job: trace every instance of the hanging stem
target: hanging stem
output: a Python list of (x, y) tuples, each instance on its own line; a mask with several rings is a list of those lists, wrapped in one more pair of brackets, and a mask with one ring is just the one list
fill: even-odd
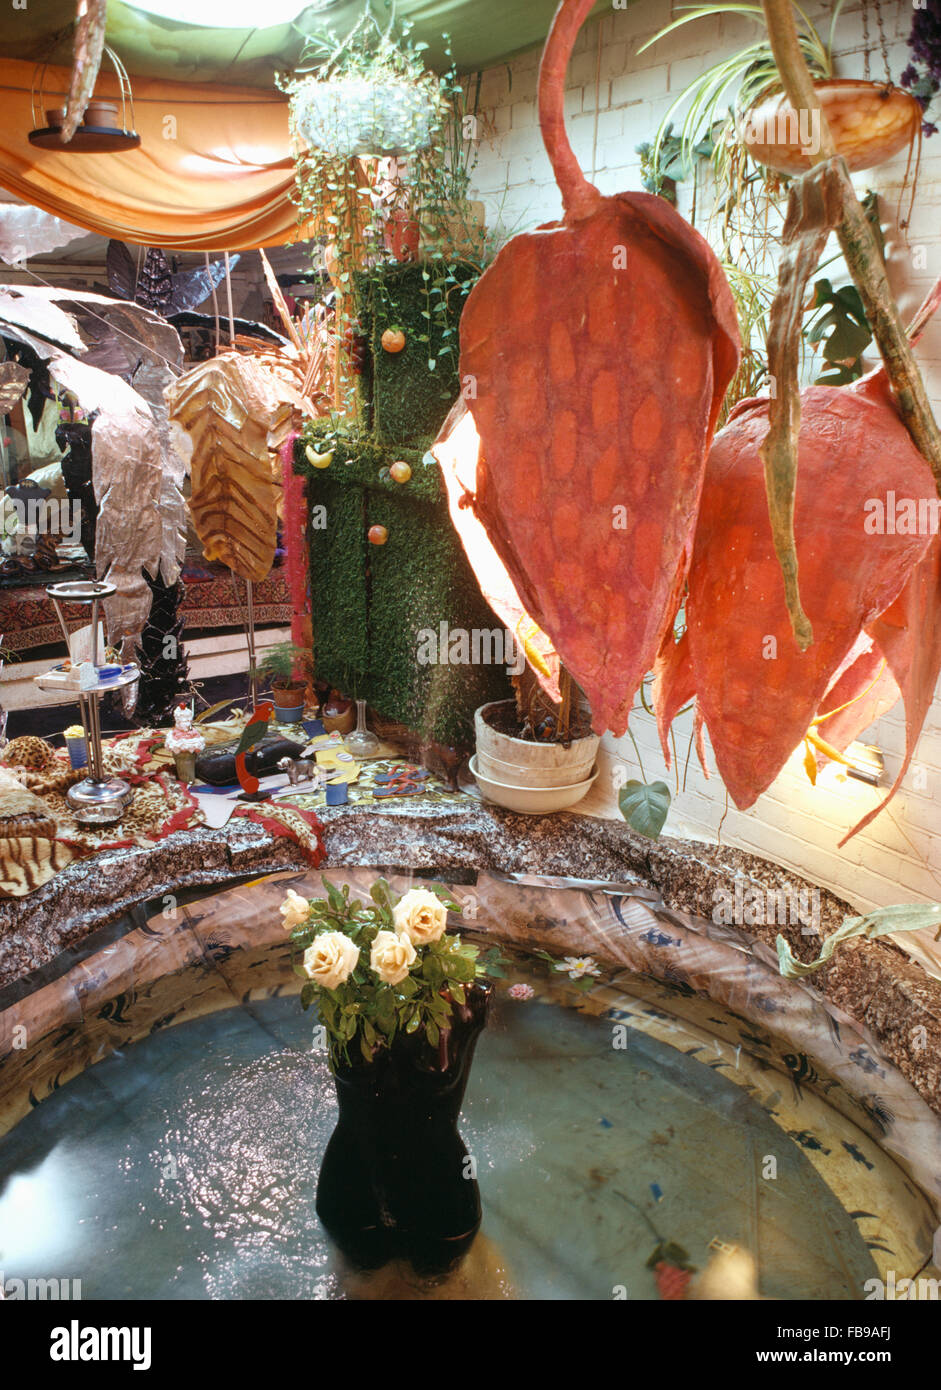
[[(850, 182), (844, 161), (840, 161), (840, 169), (846, 185), (842, 220), (836, 232), (849, 270), (863, 302), (903, 421), (914, 442), (930, 466), (941, 496), (941, 435), (930, 406), (922, 378), (910, 346), (890, 287), (872, 228)], [(796, 111), (819, 112), (821, 161), (839, 156), (800, 47), (791, 0), (762, 0), (772, 50), (785, 93)]]

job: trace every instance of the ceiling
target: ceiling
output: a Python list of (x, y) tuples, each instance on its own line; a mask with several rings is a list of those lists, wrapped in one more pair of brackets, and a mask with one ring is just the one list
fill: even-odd
[[(203, 24), (164, 19), (119, 0), (109, 0), (107, 38), (131, 74), (177, 80), (266, 87), (274, 85), (274, 74), (294, 67), (308, 32), (327, 29), (344, 37), (362, 13), (364, 0), (320, 0), (300, 12), (295, 20), (268, 28), (209, 28), (205, 21), (226, 15), (226, 0), (190, 0), (189, 14), (203, 17)], [(497, 64), (544, 41), (558, 0), (396, 0), (396, 18), (412, 22), (411, 39), (428, 43), (428, 64), (439, 71), (447, 65), (442, 34), (449, 33), (455, 61), (463, 74)], [(29, 0), (28, 9), (0, 5), (0, 50), (8, 58), (69, 63), (71, 27), (75, 16), (75, 0)], [(373, 12), (382, 23), (389, 14), (388, 0), (373, 0)], [(610, 0), (599, 0), (596, 10), (610, 9)], [(264, 14), (263, 0), (257, 9)]]

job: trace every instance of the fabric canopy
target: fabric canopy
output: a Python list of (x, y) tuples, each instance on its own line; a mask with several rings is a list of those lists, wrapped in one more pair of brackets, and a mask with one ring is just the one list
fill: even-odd
[[(189, 251), (243, 250), (286, 243), (301, 236), (293, 201), (294, 171), (286, 98), (274, 93), (215, 85), (208, 87), (144, 78), (133, 79), (134, 123), (142, 141), (140, 148), (120, 153), (92, 154), (36, 149), (27, 139), (32, 128), (31, 89), (35, 68), (32, 63), (0, 59), (0, 86), (5, 114), (0, 131), (0, 185), (27, 202), (94, 233), (132, 243)], [(43, 107), (62, 105), (70, 83), (68, 69), (48, 68), (43, 79)], [(120, 101), (116, 80), (104, 62), (94, 95)]]
[[(218, 21), (228, 18), (225, 0), (191, 0), (186, 22), (161, 18), (121, 0), (108, 0), (107, 40), (116, 50), (131, 75), (206, 83), (222, 82), (272, 89), (275, 73), (291, 71), (299, 60), (308, 32), (329, 30), (339, 36), (347, 35), (362, 14), (364, 0), (337, 0), (305, 7), (298, 1), (295, 21), (272, 25), (264, 3), (257, 6), (251, 27), (218, 27)], [(428, 44), (425, 55), (428, 65), (440, 73), (449, 65), (447, 36), (460, 73), (476, 72), (544, 42), (558, 0), (395, 0), (396, 19), (412, 24), (411, 39)], [(68, 63), (76, 0), (30, 0), (10, 5), (0, 3), (0, 52), (16, 59)], [(373, 11), (384, 24), (388, 15), (388, 3), (374, 3)], [(611, 13), (611, 0), (599, 0), (594, 11)], [(217, 22), (206, 25), (207, 13)]]

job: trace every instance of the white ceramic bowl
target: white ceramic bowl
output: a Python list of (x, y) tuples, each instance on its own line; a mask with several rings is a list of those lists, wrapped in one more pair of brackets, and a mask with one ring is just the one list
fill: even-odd
[(595, 749), (590, 753), (588, 758), (565, 766), (553, 767), (528, 766), (510, 762), (492, 756), (479, 747), (475, 756), (480, 772), (489, 779), (507, 786), (521, 785), (546, 789), (572, 786), (590, 777), (595, 763)]
[(546, 787), (516, 786), (492, 780), (477, 770), (477, 754), (470, 759), (469, 769), (483, 794), (484, 798), (513, 811), (524, 814), (546, 814), (565, 809), (575, 804), (585, 796), (598, 774), (597, 769), (585, 780), (562, 787)]

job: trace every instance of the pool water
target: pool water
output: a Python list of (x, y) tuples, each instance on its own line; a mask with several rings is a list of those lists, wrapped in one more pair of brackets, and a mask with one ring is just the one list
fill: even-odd
[(314, 1208), (319, 1163), (336, 1118), (336, 1101), (324, 1054), (311, 1050), (313, 1015), (301, 1012), (296, 996), (259, 999), (164, 1030), (109, 1056), (45, 1100), (0, 1141), (0, 1272), (11, 1278), (79, 1278), (84, 1299), (261, 1299), (412, 1298), (647, 1299), (658, 1297), (648, 1259), (660, 1239), (676, 1242), (701, 1269), (720, 1245), (748, 1252), (755, 1262), (755, 1293), (772, 1298), (853, 1299), (877, 1272), (864, 1239), (802, 1150), (746, 1091), (704, 1063), (642, 1032), (629, 1032), (625, 1047), (613, 1047), (611, 1021), (540, 996), (517, 1002), (501, 990), (478, 1046), (464, 1105), (461, 1132), (476, 1162), (484, 1213), (481, 1233), (463, 1266), (444, 1280), (422, 1282), (400, 1264), (365, 1276), (350, 1269), (322, 1232)]

